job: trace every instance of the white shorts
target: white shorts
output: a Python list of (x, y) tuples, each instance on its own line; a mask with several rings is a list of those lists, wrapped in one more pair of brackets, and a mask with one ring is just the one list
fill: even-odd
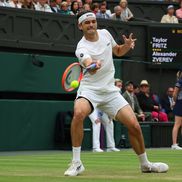
[(90, 101), (94, 108), (97, 108), (104, 112), (113, 119), (115, 119), (116, 115), (117, 115), (118, 111), (127, 105), (128, 105), (128, 103), (118, 91), (108, 93), (104, 93), (98, 94), (97, 92), (89, 91), (79, 91), (78, 89), (77, 98), (82, 97), (83, 97)]

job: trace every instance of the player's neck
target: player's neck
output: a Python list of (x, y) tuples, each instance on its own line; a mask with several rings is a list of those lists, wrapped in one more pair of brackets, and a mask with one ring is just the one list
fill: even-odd
[(93, 34), (85, 34), (84, 36), (87, 41), (94, 42), (98, 41), (99, 37), (97, 32)]

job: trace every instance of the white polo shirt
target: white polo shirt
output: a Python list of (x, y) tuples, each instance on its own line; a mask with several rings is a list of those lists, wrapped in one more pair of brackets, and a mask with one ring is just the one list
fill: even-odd
[(96, 91), (99, 93), (101, 93), (113, 91), (118, 91), (119, 89), (114, 84), (114, 78), (115, 70), (113, 62), (112, 49), (114, 47), (117, 45), (111, 34), (105, 29), (101, 29), (103, 30), (97, 30), (99, 38), (98, 41), (94, 42), (89, 42), (91, 41), (86, 40), (84, 36), (82, 38), (79, 42), (76, 49), (76, 55), (78, 58), (81, 65), (86, 60), (84, 59), (90, 58), (94, 61), (99, 60), (101, 61), (101, 68), (95, 73), (97, 74), (92, 75), (87, 72), (84, 76), (80, 84), (79, 91), (87, 91), (93, 90), (91, 91)]

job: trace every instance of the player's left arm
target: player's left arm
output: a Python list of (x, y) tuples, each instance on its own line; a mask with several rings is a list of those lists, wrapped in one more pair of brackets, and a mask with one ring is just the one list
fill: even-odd
[(120, 45), (115, 45), (117, 46), (113, 47), (113, 53), (117, 56), (119, 57), (125, 55), (130, 49), (134, 49), (136, 39), (134, 39), (132, 38), (133, 34), (134, 33), (131, 33), (128, 38), (124, 35), (123, 34), (124, 44)]

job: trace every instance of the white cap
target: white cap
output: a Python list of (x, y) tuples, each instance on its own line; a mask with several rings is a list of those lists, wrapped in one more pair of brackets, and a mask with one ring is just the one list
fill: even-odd
[(148, 85), (149, 87), (149, 84), (147, 80), (142, 80), (140, 84), (140, 86), (144, 85)]

